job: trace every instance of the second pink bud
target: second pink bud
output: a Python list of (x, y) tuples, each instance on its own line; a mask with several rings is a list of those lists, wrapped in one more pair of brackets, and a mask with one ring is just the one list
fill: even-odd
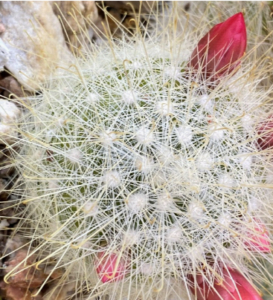
[(99, 276), (102, 282), (104, 283), (112, 281), (118, 281), (123, 279), (126, 274), (128, 270), (128, 265), (126, 260), (125, 262), (125, 259), (114, 253), (108, 254), (103, 252), (98, 255), (98, 259), (96, 267), (97, 273)]

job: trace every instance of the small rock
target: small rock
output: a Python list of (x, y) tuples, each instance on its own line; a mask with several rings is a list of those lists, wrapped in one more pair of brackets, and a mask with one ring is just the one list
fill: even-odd
[[(8, 125), (6, 125), (0, 122), (0, 144), (5, 144), (3, 145), (9, 144), (13, 144), (16, 140), (18, 136), (18, 134), (13, 127), (14, 126)], [(10, 170), (5, 170), (4, 174), (10, 173)], [(1, 171), (3, 176), (3, 170), (0, 171), (0, 172), (1, 175)]]
[(56, 68), (56, 66), (66, 66), (74, 60), (66, 45), (61, 26), (57, 16), (54, 15), (52, 7), (49, 1), (21, 1), (17, 2), (7, 1), (0, 2), (0, 18), (6, 30), (2, 35), (2, 40), (9, 53), (9, 59), (5, 62), (5, 66), (27, 90), (38, 90), (41, 83), (46, 81), (48, 77), (53, 72), (59, 72), (61, 68)]
[[(0, 71), (3, 71), (4, 69), (5, 64), (8, 62), (9, 58), (9, 51), (2, 39), (0, 37)], [(3, 24), (0, 24), (0, 33), (2, 28), (3, 31)]]
[[(1, 99), (0, 100), (0, 143), (3, 144), (10, 144), (14, 143), (18, 136), (18, 134), (16, 130), (16, 127), (17, 121), (20, 116), (21, 112), (19, 108), (12, 102), (7, 100)], [(3, 171), (2, 169), (0, 173)], [(2, 160), (1, 163), (2, 165)]]
[(19, 117), (21, 113), (19, 109), (13, 102), (7, 100), (1, 99), (0, 100), (0, 117), (3, 122), (7, 124), (16, 122)]
[(2, 22), (0, 20), (0, 33), (1, 35), (4, 31), (5, 32), (6, 29)]

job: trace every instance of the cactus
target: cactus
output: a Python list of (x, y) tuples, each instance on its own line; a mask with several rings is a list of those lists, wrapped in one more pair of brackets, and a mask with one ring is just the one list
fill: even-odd
[[(18, 232), (29, 237), (29, 246), (39, 259), (35, 266), (54, 266), (48, 278), (58, 269), (61, 274), (58, 283), (47, 295), (48, 299), (55, 299), (62, 288), (72, 286), (74, 291), (64, 298), (75, 296), (84, 299), (161, 299), (190, 299), (193, 291), (198, 288), (193, 279), (200, 275), (211, 286), (226, 273), (223, 269), (238, 269), (249, 280), (258, 279), (252, 270), (261, 264), (260, 257), (269, 260), (270, 240), (268, 233), (272, 212), (272, 149), (261, 149), (258, 140), (263, 138), (263, 132), (259, 131), (260, 122), (269, 117), (268, 93), (257, 88), (261, 76), (264, 60), (255, 67), (245, 59), (239, 71), (223, 75), (217, 83), (190, 70), (188, 64), (193, 48), (198, 42), (194, 33), (185, 32), (181, 41), (169, 35), (150, 36), (146, 39), (122, 40), (117, 43), (110, 42), (102, 47), (94, 47), (93, 52), (77, 58), (73, 66), (41, 88), (41, 93), (25, 103), (26, 112), (22, 117), (18, 130), (21, 138), (18, 142), (22, 149), (13, 159), (21, 175), (16, 191), (21, 194), (25, 208)], [(6, 277), (13, 276), (11, 271)]]

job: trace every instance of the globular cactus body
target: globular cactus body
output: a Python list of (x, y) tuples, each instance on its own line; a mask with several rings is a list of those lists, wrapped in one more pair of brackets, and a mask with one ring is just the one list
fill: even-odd
[(189, 299), (191, 292), (191, 275), (204, 274), (203, 269), (208, 269), (212, 274), (205, 280), (213, 285), (213, 274), (223, 274), (223, 266), (238, 269), (248, 275), (245, 260), (250, 254), (255, 264), (260, 247), (259, 240), (268, 238), (258, 228), (265, 228), (270, 212), (273, 197), (269, 182), (273, 174), (270, 168), (271, 150), (261, 150), (257, 142), (260, 121), (268, 115), (265, 94), (256, 90), (257, 80), (246, 65), (234, 76), (223, 76), (220, 83), (213, 87), (205, 81), (200, 81), (187, 68), (193, 44), (197, 44), (193, 36), (185, 36), (181, 44), (172, 44), (168, 40), (152, 38), (146, 41), (126, 42), (105, 46), (81, 59), (61, 77), (55, 79), (42, 89), (41, 95), (31, 101), (20, 128), (22, 150), (15, 160), (21, 173), (24, 189), (23, 202), (27, 207), (25, 214), (28, 226), (33, 227), (32, 240), (39, 243), (40, 263), (54, 261), (55, 269), (65, 270), (61, 282), (72, 282), (75, 286), (75, 294), (80, 292), (82, 298), (91, 299), (108, 295), (109, 299)]

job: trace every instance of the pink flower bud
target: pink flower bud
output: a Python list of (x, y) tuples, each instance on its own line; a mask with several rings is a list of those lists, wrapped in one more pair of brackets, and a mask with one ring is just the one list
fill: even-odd
[(273, 147), (273, 116), (271, 115), (267, 120), (260, 124), (259, 128), (258, 129), (258, 134), (259, 136), (258, 143), (262, 150)]
[(127, 271), (127, 265), (124, 259), (119, 257), (118, 255), (113, 253), (111, 254), (107, 254), (103, 252), (102, 252), (98, 255), (98, 259), (97, 266), (96, 270), (100, 278), (103, 283), (111, 281), (118, 281), (122, 279), (126, 275)]
[(241, 13), (237, 13), (225, 21), (214, 26), (199, 42), (192, 54), (189, 64), (195, 71), (201, 72), (202, 78), (212, 81), (216, 81), (221, 76), (225, 74), (229, 74), (240, 62), (241, 57), (244, 55), (246, 48), (246, 43), (247, 39), (246, 30), (243, 14)]
[(249, 236), (247, 241), (244, 245), (251, 251), (256, 252), (269, 253), (271, 250), (270, 243), (269, 234), (264, 224), (259, 220), (255, 218), (254, 220), (255, 222), (254, 230), (255, 232)]
[(245, 277), (241, 274), (235, 270), (227, 269), (229, 270), (223, 270), (223, 281), (219, 282), (220, 281), (215, 281), (213, 287), (209, 286), (209, 284), (204, 280), (204, 276), (200, 275), (197, 277), (200, 277), (196, 279), (196, 289), (192, 288), (193, 293), (196, 293), (197, 300), (263, 300), (259, 294), (251, 284), (247, 281)]

